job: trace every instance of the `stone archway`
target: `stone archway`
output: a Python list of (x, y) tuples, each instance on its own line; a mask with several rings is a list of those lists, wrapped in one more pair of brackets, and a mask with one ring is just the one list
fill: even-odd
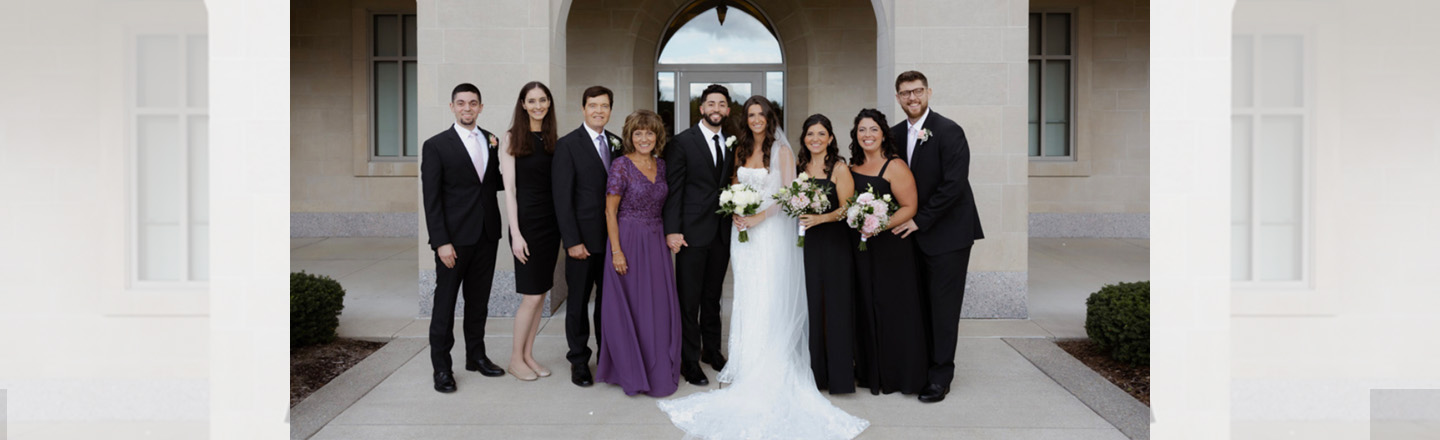
[[(877, 30), (880, 26), (874, 11), (883, 9), (876, 4), (862, 0), (843, 0), (821, 7), (806, 5), (797, 0), (757, 3), (757, 6), (776, 29), (786, 61), (785, 100), (792, 120), (803, 120), (805, 115), (818, 112), (838, 116), (837, 120), (848, 120), (848, 114), (860, 108), (877, 106), (884, 101), (879, 93), (870, 93), (855, 84), (877, 84), (877, 43), (883, 36)], [(552, 83), (564, 85), (565, 95), (571, 99), (590, 85), (606, 85), (616, 92), (615, 120), (639, 108), (653, 108), (656, 94), (655, 73), (660, 41), (676, 11), (694, 2), (690, 0), (633, 0), (627, 1), (569, 0), (558, 13), (552, 51), (555, 69), (551, 71)], [(578, 124), (578, 116), (561, 112), (561, 123), (566, 126)], [(557, 97), (562, 106), (575, 107), (569, 100)]]

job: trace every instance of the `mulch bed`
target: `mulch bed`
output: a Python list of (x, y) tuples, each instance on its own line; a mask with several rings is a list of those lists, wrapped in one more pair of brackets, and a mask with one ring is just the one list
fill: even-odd
[(1055, 343), (1071, 355), (1102, 376), (1149, 407), (1149, 395), (1150, 369), (1148, 365), (1140, 366), (1130, 366), (1112, 359), (1106, 351), (1102, 350), (1092, 341), (1088, 339), (1060, 340)]
[(385, 343), (340, 338), (331, 343), (291, 349), (291, 408), (314, 392), (385, 345)]

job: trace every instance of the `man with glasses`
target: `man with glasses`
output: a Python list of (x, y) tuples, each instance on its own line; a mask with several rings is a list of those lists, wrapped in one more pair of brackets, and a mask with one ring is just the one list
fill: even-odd
[(974, 241), (984, 238), (968, 176), (970, 153), (963, 129), (953, 121), (931, 110), (928, 104), (931, 92), (926, 77), (918, 71), (906, 71), (896, 78), (897, 99), (908, 119), (891, 128), (891, 139), (906, 141), (900, 155), (911, 168), (917, 188), (919, 209), (913, 219), (892, 229), (895, 234), (907, 237), (913, 233), (917, 235), (916, 248), (923, 304), (928, 314), (930, 353), (929, 383), (918, 397), (921, 402), (932, 403), (944, 400), (954, 376), (954, 362), (958, 327), (970, 254)]

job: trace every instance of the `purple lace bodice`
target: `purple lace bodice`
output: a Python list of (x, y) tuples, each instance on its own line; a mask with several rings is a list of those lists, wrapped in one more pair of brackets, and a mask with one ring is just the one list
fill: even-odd
[(622, 199), (617, 214), (618, 219), (653, 221), (657, 222), (661, 220), (661, 211), (668, 193), (665, 162), (661, 160), (656, 159), (657, 169), (655, 179), (653, 183), (633, 164), (629, 157), (622, 156), (613, 160), (610, 167), (607, 189), (607, 194), (621, 195)]

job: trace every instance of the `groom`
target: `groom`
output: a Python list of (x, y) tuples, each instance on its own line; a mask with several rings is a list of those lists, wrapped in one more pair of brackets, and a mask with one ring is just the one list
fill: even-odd
[(485, 353), (484, 331), (501, 228), (496, 193), (502, 188), (495, 135), (476, 126), (476, 120), (483, 107), (479, 90), (473, 84), (463, 83), (454, 88), (449, 106), (455, 116), (455, 124), (425, 141), (422, 148), (421, 177), (426, 224), (430, 243), (436, 254), (436, 284), (429, 336), (435, 390), (448, 393), (456, 390), (450, 353), (454, 343), (453, 329), (457, 295), (463, 286), (466, 303), (463, 325), (466, 349), (466, 369), (492, 377), (504, 375), (504, 371), (489, 360)]
[(954, 376), (954, 361), (958, 327), (970, 254), (974, 241), (984, 238), (968, 177), (970, 153), (963, 129), (953, 121), (929, 109), (928, 102), (931, 94), (926, 77), (918, 71), (906, 71), (896, 78), (897, 99), (908, 119), (891, 128), (891, 139), (906, 141), (902, 156), (913, 173), (918, 194), (919, 209), (913, 219), (893, 229), (894, 233), (906, 237), (913, 233), (917, 236), (916, 259), (919, 263), (919, 286), (928, 308), (930, 353), (929, 382), (918, 397), (921, 402), (932, 403), (944, 400)]
[(676, 255), (676, 273), (683, 337), (681, 372), (686, 381), (695, 385), (708, 385), (708, 379), (696, 360), (708, 363), (718, 371), (726, 365), (726, 359), (720, 352), (721, 327), (720, 312), (721, 289), (729, 261), (731, 223), (727, 217), (716, 213), (720, 209), (719, 194), (731, 174), (731, 158), (726, 148), (728, 136), (720, 130), (730, 111), (728, 90), (723, 86), (712, 84), (703, 91), (699, 108), (701, 121), (675, 137), (672, 145), (664, 149), (669, 192), (663, 208), (663, 220), (668, 246)]

